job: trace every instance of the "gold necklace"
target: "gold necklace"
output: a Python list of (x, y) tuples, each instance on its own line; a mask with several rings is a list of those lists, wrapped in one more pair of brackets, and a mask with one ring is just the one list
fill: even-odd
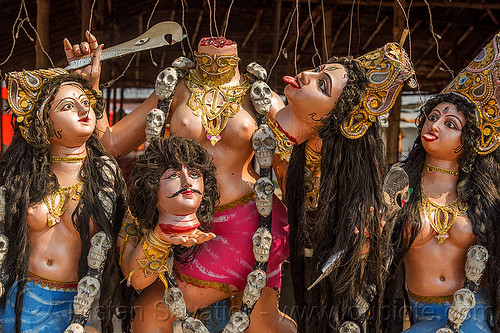
[(428, 173), (430, 173), (433, 171), (441, 172), (444, 173), (456, 176), (460, 175), (459, 174), (459, 172), (452, 170), (439, 167), (426, 163), (425, 162), (425, 166), (426, 168)]
[(306, 161), (305, 166), (305, 185), (306, 205), (308, 210), (314, 210), (318, 207), (319, 190), (320, 186), (321, 166), (321, 153), (316, 152), (311, 149), (309, 145), (306, 145), (305, 152), (305, 157)]
[(62, 216), (68, 208), (71, 201), (74, 200), (78, 201), (80, 198), (81, 192), (83, 185), (83, 180), (77, 184), (65, 187), (61, 187), (53, 191), (44, 197), (44, 201), (49, 211), (47, 214), (47, 224), (49, 228), (60, 222), (60, 216)]
[(218, 86), (212, 87), (206, 84), (203, 80), (199, 78), (194, 70), (191, 70), (185, 81), (187, 88), (191, 91), (191, 96), (189, 100), (189, 106), (192, 110), (193, 114), (197, 116), (201, 116), (202, 124), (207, 133), (207, 137), (214, 146), (221, 138), (220, 134), (226, 126), (229, 118), (235, 117), (241, 107), (242, 100), (250, 87), (249, 81), (245, 78), (243, 82), (236, 86)]
[(422, 200), (420, 207), (426, 215), (432, 227), (437, 232), (435, 236), (441, 245), (449, 236), (448, 231), (452, 226), (455, 220), (456, 216), (464, 216), (468, 208), (468, 204), (459, 198), (458, 198), (452, 202), (445, 205), (440, 205), (433, 202), (425, 195), (423, 187), (423, 181), (421, 181), (420, 188)]
[(64, 162), (73, 163), (77, 163), (86, 159), (86, 155), (84, 156), (73, 157), (63, 156), (50, 156), (50, 161), (51, 163)]

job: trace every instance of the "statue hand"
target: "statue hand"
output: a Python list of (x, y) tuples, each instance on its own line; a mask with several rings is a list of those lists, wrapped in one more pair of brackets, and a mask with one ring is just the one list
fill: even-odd
[(64, 49), (68, 63), (73, 60), (91, 56), (92, 60), (91, 64), (81, 69), (75, 70), (74, 72), (82, 75), (90, 80), (93, 89), (99, 89), (99, 82), (101, 70), (100, 57), (104, 44), (99, 45), (96, 38), (88, 31), (86, 33), (87, 41), (84, 41), (79, 44), (75, 44), (72, 46), (69, 40), (65, 38), (64, 41)]
[(205, 233), (198, 229), (194, 229), (191, 233), (175, 234), (166, 234), (162, 232), (162, 239), (174, 245), (181, 245), (186, 247), (190, 247), (197, 244), (201, 244), (210, 240), (216, 237), (214, 233)]

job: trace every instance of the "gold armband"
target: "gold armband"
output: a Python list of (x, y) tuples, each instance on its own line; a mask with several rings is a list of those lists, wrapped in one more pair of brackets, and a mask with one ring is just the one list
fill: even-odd
[(136, 217), (133, 217), (130, 211), (127, 211), (124, 217), (122, 222), (122, 226), (118, 235), (118, 236), (123, 238), (124, 240), (120, 253), (119, 262), (120, 266), (123, 261), (124, 252), (129, 241), (133, 244), (135, 248), (138, 244), (141, 238), (141, 234), (137, 226), (138, 225)]
[(144, 270), (145, 277), (148, 277), (155, 273), (160, 274), (168, 270), (167, 264), (166, 264), (170, 250), (171, 244), (167, 242), (162, 240), (156, 236), (153, 230), (148, 230), (143, 238), (142, 237), (141, 245), (146, 258), (138, 259), (137, 262), (141, 267), (140, 268)]
[(306, 161), (305, 166), (305, 183), (306, 205), (308, 210), (313, 210), (317, 208), (318, 203), (320, 183), (321, 171), (321, 154), (314, 151), (306, 144), (305, 153), (305, 157)]
[(294, 143), (286, 134), (281, 128), (277, 122), (270, 120), (268, 125), (273, 132), (276, 140), (276, 146), (275, 153), (280, 156), (280, 161), (285, 160), (289, 162), (293, 147)]

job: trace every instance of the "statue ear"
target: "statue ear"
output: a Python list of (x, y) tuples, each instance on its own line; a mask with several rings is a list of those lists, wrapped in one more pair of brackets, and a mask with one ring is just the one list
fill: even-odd
[(46, 126), (48, 137), (49, 138), (50, 138), (54, 137), (56, 133), (55, 132), (54, 125), (49, 115), (48, 114), (46, 122)]

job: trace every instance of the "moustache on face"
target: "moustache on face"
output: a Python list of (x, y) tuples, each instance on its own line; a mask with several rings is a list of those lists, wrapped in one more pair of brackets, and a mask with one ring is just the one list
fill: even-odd
[(201, 195), (202, 195), (201, 191), (198, 190), (193, 188), (190, 189), (182, 188), (180, 189), (171, 196), (167, 196), (167, 198), (171, 198), (175, 197), (179, 195), (183, 192), (187, 190), (190, 190)]

